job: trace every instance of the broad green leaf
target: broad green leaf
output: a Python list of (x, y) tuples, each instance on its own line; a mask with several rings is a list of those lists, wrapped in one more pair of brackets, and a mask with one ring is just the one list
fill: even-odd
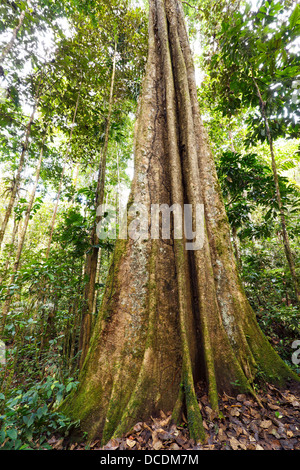
[(9, 429), (5, 432), (7, 432), (7, 435), (10, 439), (15, 440), (17, 439), (18, 435), (17, 430), (15, 429)]

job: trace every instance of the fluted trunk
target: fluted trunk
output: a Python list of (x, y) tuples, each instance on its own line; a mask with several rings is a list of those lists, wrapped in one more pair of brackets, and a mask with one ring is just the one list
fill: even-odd
[(118, 240), (108, 278), (102, 305), (86, 359), (81, 372), (79, 389), (63, 406), (63, 411), (81, 421), (81, 427), (92, 438), (101, 436), (104, 442), (127, 431), (137, 421), (148, 418), (160, 410), (173, 411), (173, 419), (177, 418), (183, 406), (186, 411), (191, 437), (197, 441), (204, 438), (204, 431), (194, 386), (200, 378), (206, 381), (212, 407), (218, 410), (218, 393), (253, 392), (253, 382), (259, 370), (265, 380), (282, 382), (296, 377), (273, 350), (259, 329), (240, 282), (230, 239), (230, 230), (217, 177), (214, 160), (200, 116), (197, 98), (193, 60), (188, 41), (180, 0), (151, 0), (149, 23), (149, 58), (137, 118), (135, 134), (135, 171), (129, 205), (140, 202), (147, 207), (149, 215), (152, 204), (204, 205), (205, 227), (203, 248), (187, 251), (185, 239), (173, 236), (169, 239), (137, 239)]

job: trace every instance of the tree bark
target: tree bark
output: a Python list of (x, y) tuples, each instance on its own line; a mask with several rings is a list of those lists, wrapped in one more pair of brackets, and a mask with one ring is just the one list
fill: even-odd
[(293, 254), (290, 245), (289, 237), (287, 229), (286, 220), (282, 200), (278, 177), (278, 173), (277, 168), (274, 150), (273, 140), (266, 111), (265, 103), (263, 99), (257, 82), (255, 79), (252, 70), (252, 76), (254, 84), (256, 88), (260, 104), (261, 113), (265, 124), (266, 132), (270, 150), (273, 174), (275, 186), (276, 196), (280, 215), (281, 225), (281, 229), (285, 254), (288, 264), (291, 275), (297, 302), (300, 306), (300, 288), (299, 283), (296, 272)]
[(253, 384), (258, 370), (268, 380), (282, 383), (291, 378), (298, 379), (273, 350), (260, 330), (240, 282), (230, 238), (230, 229), (217, 177), (214, 160), (199, 112), (194, 67), (186, 30), (181, 2), (177, 0), (151, 0), (149, 18), (149, 53), (146, 74), (139, 106), (135, 134), (135, 172), (129, 204), (142, 203), (150, 210), (152, 204), (204, 204), (205, 220), (205, 238), (203, 248), (193, 251), (186, 251), (185, 239), (136, 239), (118, 240), (106, 284), (105, 293), (86, 359), (81, 371), (79, 388), (62, 407), (62, 411), (81, 421), (81, 429), (88, 433), (89, 438), (101, 437), (103, 443), (128, 431), (135, 422), (146, 419), (162, 410), (167, 411), (173, 410), (173, 420), (179, 419), (181, 408), (185, 408), (191, 437), (197, 441), (204, 439), (205, 433), (195, 391), (195, 383), (205, 379), (212, 407), (217, 410), (219, 393), (253, 392)]

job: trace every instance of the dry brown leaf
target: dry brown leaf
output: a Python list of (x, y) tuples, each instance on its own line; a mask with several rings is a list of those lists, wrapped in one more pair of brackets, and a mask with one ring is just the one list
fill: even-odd
[(270, 420), (264, 420), (260, 422), (259, 426), (264, 429), (268, 429), (272, 424), (272, 421)]
[(180, 450), (179, 446), (175, 443), (173, 443), (172, 445), (171, 443), (170, 449), (173, 450)]
[(247, 446), (247, 450), (254, 451), (252, 450), (256, 450), (256, 446), (254, 444), (250, 444)]
[(232, 437), (231, 437), (229, 441), (230, 445), (233, 450), (238, 450), (238, 449), (240, 445), (239, 441), (236, 438)]
[(238, 438), (242, 433), (243, 435), (243, 428), (240, 426), (238, 426), (235, 428), (237, 436)]
[(203, 420), (203, 425), (204, 429), (209, 430), (209, 426), (208, 428), (207, 424), (205, 420)]
[(132, 430), (133, 432), (137, 433), (142, 431), (143, 427), (143, 423), (141, 422), (140, 422), (136, 424), (135, 425)]
[(222, 441), (226, 441), (227, 439), (227, 438), (223, 430), (224, 429), (219, 428), (218, 434), (218, 438), (222, 443)]
[(157, 440), (153, 445), (153, 449), (157, 451), (161, 450), (163, 447), (163, 445), (161, 441), (159, 440)]
[(230, 413), (232, 417), (236, 417), (240, 416), (240, 413), (238, 409), (236, 408), (232, 408), (230, 411)]
[(63, 448), (62, 443), (63, 445), (64, 438), (61, 439), (60, 439), (53, 445), (53, 449), (58, 450), (62, 450)]
[(164, 441), (173, 439), (174, 436), (169, 432), (163, 429), (159, 429), (158, 431), (157, 429), (157, 435), (160, 440)]
[(275, 411), (280, 409), (281, 408), (277, 405), (271, 404), (273, 403), (268, 403), (268, 407), (272, 410)]
[(104, 450), (117, 450), (119, 447), (120, 443), (121, 442), (115, 439), (111, 439), (104, 447)]
[(136, 441), (131, 439), (127, 439), (126, 442), (127, 446), (132, 449), (136, 444)]
[(246, 395), (244, 394), (240, 394), (237, 396), (237, 400), (240, 402), (244, 402), (246, 399)]

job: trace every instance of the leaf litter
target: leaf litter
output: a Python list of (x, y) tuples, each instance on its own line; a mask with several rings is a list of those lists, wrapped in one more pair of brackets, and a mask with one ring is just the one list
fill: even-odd
[(61, 440), (50, 441), (55, 449), (80, 450), (84, 449), (97, 450), (152, 450), (156, 451), (173, 450), (300, 450), (300, 386), (296, 385), (293, 389), (281, 390), (267, 383), (265, 391), (258, 393), (259, 402), (251, 396), (243, 394), (233, 397), (223, 394), (219, 401), (219, 413), (215, 412), (210, 406), (207, 394), (203, 392), (204, 388), (199, 385), (197, 392), (199, 405), (203, 419), (203, 425), (206, 432), (206, 441), (202, 444), (197, 444), (189, 436), (186, 417), (182, 413), (182, 424), (176, 425), (172, 422), (171, 412), (167, 413), (161, 411), (159, 416), (153, 417), (147, 422), (137, 422), (129, 432), (121, 438), (110, 440), (105, 446), (101, 446), (100, 440), (96, 440), (87, 446), (85, 443), (68, 443), (62, 444)]

